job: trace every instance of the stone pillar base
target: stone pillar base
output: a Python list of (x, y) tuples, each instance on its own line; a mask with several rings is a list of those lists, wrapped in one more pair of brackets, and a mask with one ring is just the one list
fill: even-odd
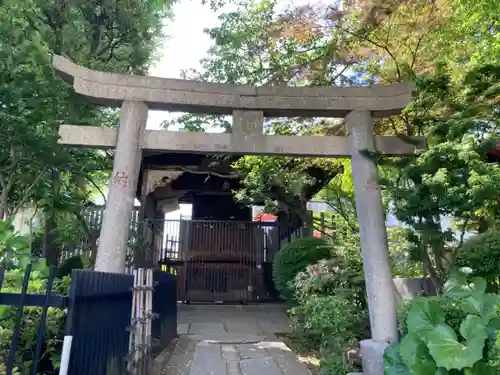
[(388, 345), (388, 343), (379, 342), (369, 339), (360, 341), (360, 352), (362, 360), (363, 375), (384, 375), (384, 360), (383, 358), (385, 349)]

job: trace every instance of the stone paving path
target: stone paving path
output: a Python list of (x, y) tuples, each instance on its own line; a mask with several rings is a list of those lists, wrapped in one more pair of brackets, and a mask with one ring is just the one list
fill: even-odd
[(184, 305), (179, 305), (178, 330), (180, 337), (166, 365), (161, 373), (163, 375), (311, 375), (305, 364), (299, 361), (294, 354), (275, 334), (288, 332), (288, 320), (283, 307), (278, 305), (239, 306), (217, 305), (202, 305), (198, 306)]

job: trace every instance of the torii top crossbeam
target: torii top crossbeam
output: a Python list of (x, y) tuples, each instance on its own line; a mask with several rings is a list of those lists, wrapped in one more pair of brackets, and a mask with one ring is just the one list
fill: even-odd
[(76, 93), (86, 96), (94, 103), (110, 106), (119, 107), (124, 100), (140, 101), (146, 103), (150, 109), (199, 113), (222, 114), (231, 114), (237, 109), (263, 111), (265, 117), (288, 117), (300, 116), (307, 117), (343, 117), (352, 110), (366, 110), (371, 112), (374, 117), (387, 116), (399, 113), (411, 99), (412, 86), (406, 83), (343, 88), (331, 87), (283, 87), (224, 84), (185, 80), (100, 72), (84, 68), (61, 56), (54, 56), (53, 65), (68, 81), (72, 81)]

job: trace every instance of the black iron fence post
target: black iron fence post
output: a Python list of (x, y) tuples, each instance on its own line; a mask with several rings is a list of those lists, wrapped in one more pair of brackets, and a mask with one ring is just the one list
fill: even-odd
[(21, 326), (24, 309), (24, 303), (25, 297), (27, 293), (31, 271), (31, 264), (28, 264), (25, 271), (20, 299), (19, 303), (17, 307), (18, 308), (13, 335), (11, 342), (11, 347), (9, 351), (6, 368), (6, 375), (12, 375), (16, 351), (20, 335), (21, 330)]
[(56, 274), (56, 267), (51, 265), (50, 270), (49, 277), (47, 282), (45, 303), (44, 303), (40, 321), (38, 330), (36, 346), (35, 355), (32, 367), (31, 375), (36, 375), (38, 368), (38, 362), (41, 356), (42, 347), (44, 342), (45, 325), (47, 317), (47, 313), (49, 305), (49, 303)]

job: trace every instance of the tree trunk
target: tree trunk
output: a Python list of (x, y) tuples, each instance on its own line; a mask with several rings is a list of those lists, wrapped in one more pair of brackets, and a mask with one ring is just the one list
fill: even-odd
[[(44, 239), (44, 255), (49, 266), (53, 265), (57, 266), (59, 257), (59, 245), (57, 242), (57, 218), (56, 211), (54, 207), (54, 200), (52, 204), (52, 208), (49, 212), (45, 212)], [(53, 193), (52, 197), (55, 200), (60, 193), (60, 177), (59, 172), (52, 168), (51, 176)]]
[(425, 269), (429, 274), (432, 282), (435, 289), (438, 293), (441, 289), (442, 285), (442, 281), (440, 277), (438, 275), (432, 263), (426, 248), (425, 250), (425, 247), (423, 250), (423, 264)]
[(44, 256), (48, 265), (53, 265), (57, 266), (58, 262), (59, 255), (59, 251), (57, 241), (57, 231), (56, 218), (54, 212), (45, 213), (44, 233), (43, 246), (43, 250)]
[(4, 194), (3, 190), (0, 194), (0, 220), (5, 220), (7, 217), (7, 211), (8, 213), (7, 207), (8, 204), (7, 199), (7, 194)]
[(489, 228), (489, 222), (485, 218), (481, 218), (479, 219), (478, 228), (478, 233), (480, 234), (486, 232)]

